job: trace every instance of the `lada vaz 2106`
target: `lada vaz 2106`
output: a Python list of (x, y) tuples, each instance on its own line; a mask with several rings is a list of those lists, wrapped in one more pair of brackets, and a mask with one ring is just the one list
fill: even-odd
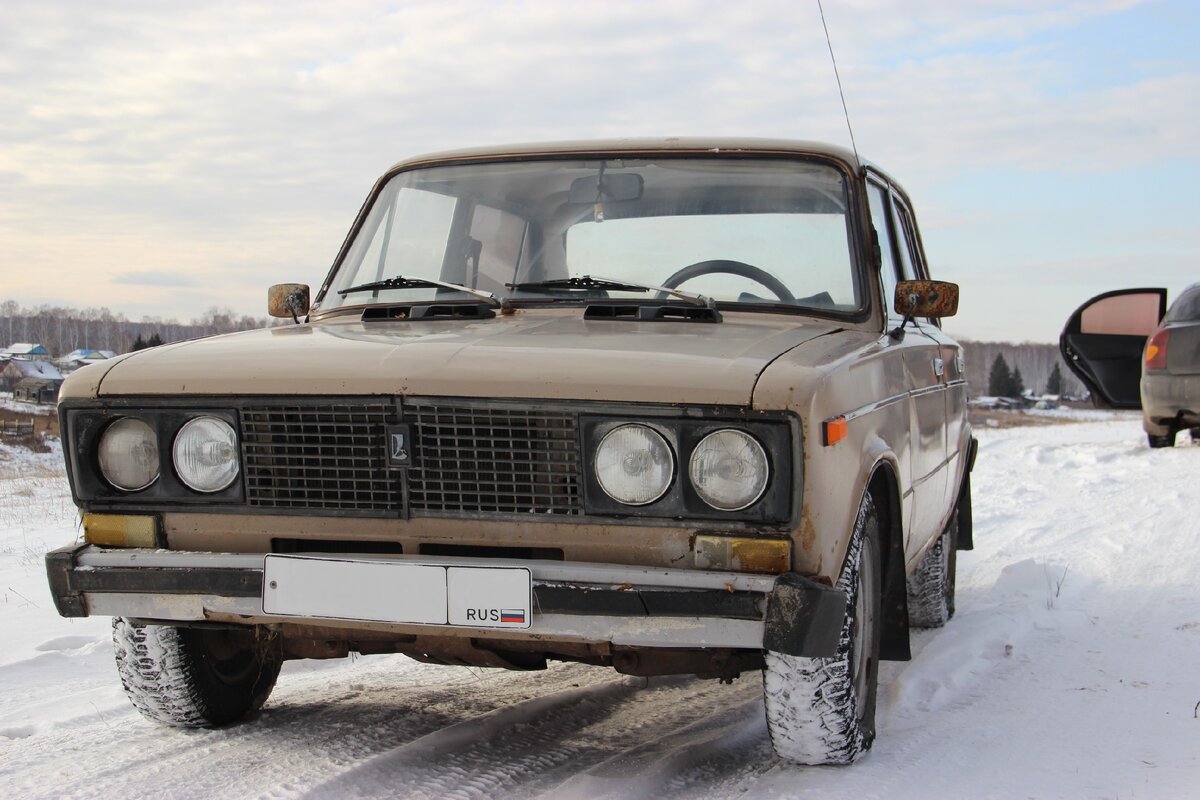
[(930, 280), (912, 205), (892, 177), (838, 147), (791, 141), (622, 140), (479, 149), (418, 158), (396, 165), (376, 184), (314, 300), (304, 284), (273, 286), (268, 303), (284, 325), (143, 350), (79, 370), (63, 386), (60, 409), (69, 479), (83, 518), (83, 541), (48, 554), (48, 576), (61, 614), (112, 616), (118, 672), (133, 704), (148, 718), (176, 726), (213, 726), (236, 722), (264, 704), (284, 659), (400, 652), (426, 662), (533, 670), (554, 659), (606, 666), (631, 675), (691, 674), (725, 680), (761, 671), (770, 737), (782, 757), (809, 764), (851, 762), (873, 742), (878, 660), (908, 658), (910, 627), (943, 625), (953, 612), (955, 551), (971, 547), (969, 472), (974, 454), (960, 347), (939, 326), (958, 306), (957, 286)]

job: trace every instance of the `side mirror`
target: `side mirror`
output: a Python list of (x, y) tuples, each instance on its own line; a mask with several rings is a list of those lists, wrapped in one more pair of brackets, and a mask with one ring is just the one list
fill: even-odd
[(940, 318), (953, 316), (957, 313), (959, 296), (959, 286), (954, 283), (939, 281), (900, 281), (896, 287), (894, 298), (894, 310), (908, 320), (914, 317), (929, 317)]
[(290, 283), (271, 286), (268, 291), (268, 312), (271, 317), (292, 318), (295, 323), (299, 321), (298, 316), (307, 314), (310, 307), (310, 287), (306, 284), (295, 284)]

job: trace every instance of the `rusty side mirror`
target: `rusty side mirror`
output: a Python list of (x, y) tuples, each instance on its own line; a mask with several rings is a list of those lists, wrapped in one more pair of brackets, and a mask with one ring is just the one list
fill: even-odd
[(271, 286), (268, 291), (268, 312), (271, 317), (291, 318), (298, 323), (298, 316), (307, 314), (310, 307), (310, 287), (306, 284), (285, 283)]
[(954, 283), (939, 281), (900, 281), (896, 287), (894, 298), (894, 308), (896, 312), (907, 319), (914, 317), (927, 317), (940, 318), (953, 316), (957, 313), (959, 296), (959, 286)]

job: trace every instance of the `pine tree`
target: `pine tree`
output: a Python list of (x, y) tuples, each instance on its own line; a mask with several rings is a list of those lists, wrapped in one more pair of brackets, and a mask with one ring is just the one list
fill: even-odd
[(1059, 365), (1056, 362), (1046, 384), (1046, 393), (1050, 395), (1061, 395), (1063, 378)]
[(144, 341), (140, 334), (136, 338), (132, 346), (131, 350), (134, 351), (145, 349), (148, 345), (145, 340)]
[(159, 333), (156, 332), (147, 339), (146, 343), (146, 347), (156, 347), (162, 345), (163, 341)]
[(1012, 375), (1002, 354), (997, 354), (989, 374), (989, 387), (988, 391), (990, 395), (999, 397), (1008, 396), (1012, 383)]
[(1010, 381), (1009, 392), (1006, 396), (1015, 397), (1020, 397), (1024, 395), (1026, 388), (1021, 375), (1019, 367), (1013, 370)]

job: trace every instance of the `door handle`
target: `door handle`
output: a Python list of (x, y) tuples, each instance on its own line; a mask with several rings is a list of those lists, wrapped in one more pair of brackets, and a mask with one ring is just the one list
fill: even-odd
[(933, 358), (932, 363), (933, 371), (936, 377), (940, 378), (944, 376), (945, 370), (945, 365), (943, 359), (939, 358)]

